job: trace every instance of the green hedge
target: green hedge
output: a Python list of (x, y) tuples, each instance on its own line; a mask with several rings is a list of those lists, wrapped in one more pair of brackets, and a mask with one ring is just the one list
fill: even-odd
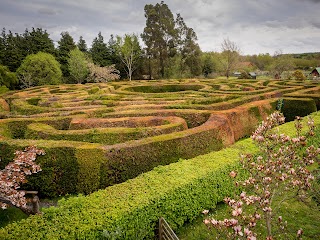
[(70, 198), (59, 202), (59, 207), (55, 208), (43, 209), (44, 213), (42, 216), (32, 216), (27, 219), (10, 225), (0, 230), (0, 239), (102, 239), (110, 234), (117, 239), (152, 239), (155, 234), (158, 218), (162, 215), (175, 230), (185, 222), (193, 219), (205, 208), (210, 208), (234, 191), (234, 185), (228, 175), (230, 171), (238, 166), (238, 157), (243, 147), (253, 148), (250, 144), (242, 142), (231, 149), (226, 149), (219, 152), (204, 155), (188, 161), (183, 161), (162, 167), (157, 167), (153, 171), (143, 174), (136, 178), (94, 193), (86, 197), (82, 196)]
[[(238, 178), (243, 178), (245, 174), (241, 169), (238, 156), (242, 153), (256, 153), (257, 149), (249, 138), (238, 142), (231, 147), (188, 160), (184, 160), (165, 166), (158, 167), (151, 171), (131, 180), (96, 192), (86, 197), (84, 196), (72, 197), (66, 200), (59, 201), (59, 207), (52, 207), (48, 209), (43, 209), (44, 215), (32, 216), (27, 219), (11, 224), (0, 230), (0, 239), (107, 239), (111, 236), (115, 239), (153, 239), (156, 233), (158, 217), (164, 217), (175, 230), (184, 223), (193, 220), (204, 209), (211, 209), (226, 196), (231, 195), (234, 191), (234, 180), (229, 177), (230, 171), (236, 169), (239, 173)], [(294, 127), (292, 122), (280, 127), (280, 131), (292, 135)], [(320, 123), (320, 116), (318, 112), (313, 116), (318, 127)]]
[(316, 104), (314, 100), (310, 98), (284, 98), (283, 101), (282, 111), (286, 119), (286, 121), (293, 121), (297, 115), (298, 116), (302, 117), (317, 111), (317, 108)]
[(151, 127), (122, 128), (121, 127), (107, 128), (94, 128), (90, 129), (68, 130), (58, 130), (51, 126), (46, 124), (40, 123), (32, 123), (27, 126), (27, 130), (25, 133), (25, 138), (32, 139), (43, 139), (58, 140), (79, 141), (112, 145), (118, 143), (126, 142), (131, 140), (135, 140), (143, 138), (185, 130), (185, 126), (181, 123), (166, 124), (166, 125)]
[[(225, 115), (213, 114), (207, 122), (198, 127), (178, 132), (145, 138), (143, 139), (121, 143), (109, 146), (103, 146), (100, 144), (83, 143), (74, 141), (32, 140), (28, 139), (22, 140), (15, 140), (3, 139), (0, 144), (6, 151), (0, 153), (0, 157), (4, 160), (0, 164), (5, 164), (12, 159), (12, 154), (14, 150), (33, 144), (45, 150), (47, 154), (38, 158), (43, 169), (42, 173), (33, 176), (28, 185), (34, 190), (38, 190), (42, 196), (55, 196), (70, 193), (89, 193), (99, 188), (103, 188), (107, 186), (122, 182), (135, 177), (144, 172), (151, 171), (155, 166), (169, 164), (177, 161), (181, 158), (191, 158), (201, 154), (219, 150), (224, 147), (232, 143), (240, 138), (250, 134), (261, 117), (261, 113), (267, 113), (273, 109), (268, 102), (264, 102), (264, 107), (260, 107), (260, 112), (255, 110), (256, 106), (252, 105), (244, 106), (234, 111), (230, 111)], [(49, 118), (41, 121), (52, 125), (54, 124), (63, 126), (70, 122), (70, 118), (61, 118), (50, 123)], [(24, 129), (18, 120), (10, 123), (15, 126), (18, 130), (22, 130), (18, 135), (29, 135), (22, 129)], [(27, 123), (35, 121), (31, 119), (27, 119)], [(84, 146), (91, 150), (83, 150)], [(66, 181), (70, 177), (70, 184)], [(82, 182), (75, 182), (80, 179)], [(92, 172), (89, 166), (92, 166)]]
[(33, 190), (38, 190), (41, 197), (56, 197), (62, 195), (80, 193), (90, 193), (100, 188), (100, 162), (104, 160), (105, 162), (104, 151), (100, 146), (92, 144), (89, 146), (79, 143), (73, 143), (61, 141), (59, 142), (50, 141), (14, 140), (5, 142), (1, 140), (0, 145), (0, 158), (5, 161), (1, 162), (2, 168), (9, 161), (13, 159), (13, 152), (18, 149), (22, 149), (31, 144), (37, 145), (40, 148), (45, 150), (46, 154), (37, 158), (37, 162), (41, 165), (42, 171), (34, 175), (28, 176), (28, 183), (22, 188)]

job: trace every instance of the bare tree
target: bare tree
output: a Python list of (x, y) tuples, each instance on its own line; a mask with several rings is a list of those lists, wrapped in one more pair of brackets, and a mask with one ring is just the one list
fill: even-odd
[(230, 41), (227, 37), (227, 39), (224, 39), (221, 45), (222, 52), (220, 56), (221, 56), (220, 59), (221, 65), (225, 74), (227, 78), (228, 79), (232, 70), (235, 68), (239, 60), (240, 54), (240, 49), (238, 45), (234, 42)]

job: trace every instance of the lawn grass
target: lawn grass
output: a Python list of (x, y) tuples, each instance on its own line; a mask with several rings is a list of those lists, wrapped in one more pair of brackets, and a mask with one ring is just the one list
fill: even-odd
[[(283, 220), (288, 222), (287, 229), (287, 235), (277, 236), (275, 235), (276, 239), (296, 239), (296, 234), (299, 228), (303, 228), (303, 239), (308, 239), (312, 240), (316, 239), (320, 239), (320, 207), (313, 201), (306, 203), (300, 202), (292, 198), (291, 200), (284, 202), (278, 214), (283, 217)], [(217, 233), (217, 229), (208, 229), (206, 225), (203, 223), (204, 215), (200, 215), (197, 219), (192, 222), (185, 225), (176, 232), (180, 240), (206, 240), (219, 239)], [(211, 217), (215, 219), (222, 220), (225, 218), (231, 218), (230, 209), (225, 203), (219, 203), (215, 209), (211, 210)], [(264, 228), (258, 224), (256, 228), (258, 230), (255, 232), (263, 232)], [(258, 236), (258, 239), (265, 239), (265, 236)]]

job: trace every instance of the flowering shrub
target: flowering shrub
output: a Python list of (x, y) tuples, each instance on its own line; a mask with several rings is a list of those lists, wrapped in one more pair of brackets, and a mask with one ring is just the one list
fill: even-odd
[[(264, 122), (255, 131), (252, 136), (253, 141), (259, 146), (259, 156), (255, 156), (248, 154), (241, 156), (241, 162), (243, 166), (249, 173), (249, 178), (242, 182), (236, 182), (236, 185), (243, 187), (244, 191), (234, 199), (228, 197), (224, 199), (225, 203), (229, 205), (232, 209), (232, 218), (221, 221), (211, 218), (204, 219), (204, 223), (209, 227), (213, 227), (218, 229), (229, 238), (236, 239), (249, 239), (253, 240), (257, 238), (258, 234), (254, 231), (258, 221), (262, 221), (266, 230), (266, 239), (271, 240), (277, 234), (284, 233), (286, 223), (277, 213), (283, 202), (291, 198), (297, 197), (300, 200), (305, 199), (314, 177), (307, 167), (314, 163), (320, 153), (320, 149), (313, 146), (306, 147), (307, 138), (314, 135), (314, 121), (309, 117), (308, 122), (309, 130), (305, 137), (301, 133), (302, 127), (301, 120), (298, 116), (295, 123), (297, 134), (294, 138), (289, 136), (282, 134), (275, 127), (284, 122), (284, 116), (278, 112), (275, 112)], [(298, 239), (302, 235), (303, 231), (300, 228), (297, 232)], [(230, 177), (235, 178), (238, 173), (231, 171)], [(207, 209), (203, 213), (208, 214)]]
[(27, 182), (26, 176), (41, 171), (41, 167), (34, 162), (37, 155), (43, 155), (45, 154), (43, 150), (39, 150), (34, 146), (30, 146), (32, 147), (28, 147), (23, 151), (16, 151), (14, 160), (7, 165), (4, 169), (0, 171), (0, 207), (3, 209), (7, 208), (8, 204), (20, 208), (24, 212), (28, 214), (32, 213), (30, 209), (27, 206), (27, 201), (25, 197), (25, 192), (20, 190), (19, 191), (20, 185)]
[(105, 66), (107, 67), (101, 67), (96, 65), (92, 63), (88, 63), (89, 72), (89, 79), (93, 81), (94, 82), (106, 82), (120, 79), (119, 71), (115, 68), (115, 65)]

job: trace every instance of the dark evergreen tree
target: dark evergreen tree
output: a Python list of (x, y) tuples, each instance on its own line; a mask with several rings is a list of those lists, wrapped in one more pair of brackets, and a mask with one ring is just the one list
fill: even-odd
[(69, 74), (68, 65), (68, 60), (69, 52), (77, 47), (71, 35), (67, 32), (62, 32), (61, 34), (61, 38), (58, 42), (57, 57), (57, 59), (61, 65), (61, 69), (63, 74), (63, 76), (67, 77), (71, 74)]
[(0, 64), (2, 64), (3, 66), (4, 62), (5, 53), (6, 45), (5, 47), (6, 41), (5, 27), (4, 29), (3, 27), (0, 37)]
[(192, 76), (196, 76), (200, 74), (201, 74), (201, 51), (199, 46), (196, 42), (197, 38), (196, 34), (192, 28), (187, 27), (187, 26), (184, 21), (180, 14), (177, 14), (176, 21), (177, 40), (178, 50), (181, 57), (181, 65), (180, 63), (181, 72), (185, 71), (187, 68), (191, 75)]
[(109, 61), (111, 64), (115, 64), (116, 70), (117, 68), (120, 72), (120, 74), (121, 78), (125, 78), (127, 75), (126, 71), (125, 66), (121, 60), (118, 53), (117, 52), (117, 42), (113, 35), (110, 35), (110, 39), (109, 39), (107, 47), (108, 49), (108, 55), (107, 57)]
[(92, 46), (90, 50), (91, 56), (94, 63), (95, 64), (101, 66), (107, 66), (112, 64), (112, 62), (110, 60), (108, 47), (106, 43), (104, 43), (104, 39), (101, 33), (102, 32), (99, 32), (97, 37), (93, 40)]
[(88, 50), (86, 42), (81, 35), (77, 44), (78, 49), (83, 52), (87, 52)]
[(24, 55), (22, 50), (24, 45), (24, 38), (16, 33), (15, 36), (10, 30), (9, 33), (5, 35), (5, 41), (4, 39), (5, 45), (5, 49), (3, 59), (3, 65), (8, 66), (8, 67), (11, 72), (15, 72), (16, 70), (20, 65), (25, 56)]
[(47, 30), (42, 30), (42, 28), (32, 28), (32, 30), (30, 33), (27, 28), (23, 34), (24, 40), (24, 55), (26, 56), (30, 54), (35, 54), (39, 52), (44, 52), (52, 54), (54, 54), (55, 50), (53, 42), (53, 40), (49, 38), (49, 34), (45, 31)]

